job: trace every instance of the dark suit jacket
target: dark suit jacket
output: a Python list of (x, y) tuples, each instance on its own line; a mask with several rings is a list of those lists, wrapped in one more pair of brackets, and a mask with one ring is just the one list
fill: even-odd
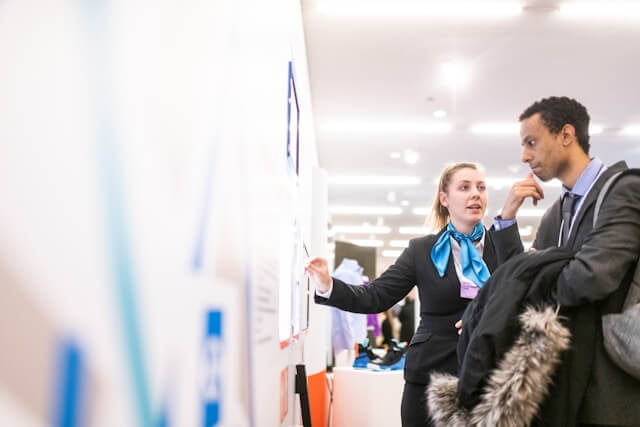
[[(628, 168), (625, 162), (619, 162), (607, 169), (598, 179), (589, 192), (575, 220), (567, 246), (575, 252), (575, 257), (562, 271), (557, 284), (557, 301), (565, 307), (579, 306), (595, 312), (597, 316), (588, 316), (584, 319), (594, 319), (593, 326), (596, 332), (591, 353), (578, 355), (575, 348), (565, 354), (563, 365), (571, 364), (583, 366), (582, 372), (574, 378), (574, 395), (580, 398), (579, 418), (581, 422), (608, 425), (640, 425), (640, 382), (622, 371), (609, 359), (604, 350), (601, 323), (601, 315), (620, 311), (640, 252), (640, 178), (636, 176), (625, 176), (620, 178), (609, 193), (601, 208), (596, 229), (592, 226), (595, 202), (600, 190), (608, 178), (617, 172)], [(541, 221), (533, 246), (537, 250), (557, 246), (561, 223), (561, 209), (559, 199), (547, 211)], [(514, 254), (523, 251), (516, 225), (497, 232), (491, 231), (497, 247), (499, 261), (502, 262)], [(547, 400), (553, 400), (553, 388)], [(578, 337), (574, 337), (574, 342), (578, 343)]]
[(413, 337), (416, 329), (415, 326), (415, 301), (411, 300), (405, 299), (405, 303), (398, 315), (398, 319), (400, 320), (401, 324), (399, 339), (401, 342), (405, 342), (409, 343)]
[[(405, 363), (405, 381), (418, 384), (428, 384), (430, 372), (435, 371), (457, 374), (457, 364), (456, 349), (458, 337), (455, 324), (460, 318), (470, 300), (460, 297), (460, 286), (451, 254), (444, 277), (439, 276), (430, 258), (431, 249), (444, 230), (435, 235), (430, 235), (412, 240), (393, 265), (368, 286), (352, 286), (333, 278), (333, 290), (329, 299), (315, 296), (316, 303), (331, 305), (346, 311), (362, 313), (377, 313), (387, 310), (403, 298), (413, 287), (417, 285), (420, 301), (420, 324), (408, 347)], [(493, 242), (489, 233), (485, 233), (485, 240), (483, 258), (491, 273), (497, 266)]]

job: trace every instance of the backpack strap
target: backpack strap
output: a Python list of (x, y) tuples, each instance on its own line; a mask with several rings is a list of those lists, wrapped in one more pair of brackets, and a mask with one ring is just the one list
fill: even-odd
[[(594, 209), (593, 228), (595, 229), (599, 211), (604, 200), (610, 188), (619, 177), (623, 175), (627, 175), (631, 174), (640, 175), (640, 169), (636, 168), (631, 169), (627, 169), (616, 173), (607, 179), (607, 180), (600, 191), (598, 195)], [(624, 303), (622, 311), (624, 311), (628, 308), (637, 304), (640, 303), (640, 263), (637, 263), (632, 281)]]
[(600, 208), (604, 199), (608, 192), (610, 187), (614, 182), (624, 171), (620, 171), (609, 177), (601, 189), (598, 195), (594, 209), (593, 222), (592, 226), (595, 228)]
[(628, 175), (632, 174), (636, 175), (640, 175), (640, 168), (630, 168), (616, 173), (609, 177), (601, 189), (598, 195), (594, 209), (593, 221), (592, 225), (595, 229), (600, 208), (603, 202), (611, 187), (617, 179), (623, 175)]

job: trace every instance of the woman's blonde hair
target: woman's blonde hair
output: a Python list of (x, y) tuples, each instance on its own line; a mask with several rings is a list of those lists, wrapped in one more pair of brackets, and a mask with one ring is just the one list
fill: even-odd
[(438, 188), (433, 203), (431, 212), (427, 219), (427, 223), (435, 230), (439, 230), (445, 226), (448, 222), (450, 217), (447, 207), (443, 206), (440, 201), (440, 193), (443, 192), (448, 193), (449, 185), (454, 174), (461, 169), (471, 169), (483, 171), (482, 166), (476, 163), (466, 162), (461, 162), (447, 166), (442, 172), (439, 181)]

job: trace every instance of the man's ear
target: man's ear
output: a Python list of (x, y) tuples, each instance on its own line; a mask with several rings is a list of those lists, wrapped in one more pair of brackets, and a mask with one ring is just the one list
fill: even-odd
[(577, 139), (574, 126), (570, 124), (565, 124), (562, 128), (560, 134), (561, 132), (562, 138), (562, 145), (567, 146), (573, 142), (573, 141), (577, 141)]

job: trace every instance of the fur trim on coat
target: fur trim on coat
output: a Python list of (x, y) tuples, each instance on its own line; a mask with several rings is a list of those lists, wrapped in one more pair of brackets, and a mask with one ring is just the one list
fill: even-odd
[(458, 404), (457, 389), (458, 378), (447, 374), (432, 374), (427, 396), (429, 412), (436, 427), (480, 426), (517, 427), (530, 425), (549, 389), (553, 373), (561, 360), (561, 353), (569, 348), (570, 332), (561, 323), (556, 312), (548, 307), (541, 312), (529, 306), (519, 317), (522, 328), (519, 336), (511, 349), (507, 351), (497, 368), (493, 370), (484, 388), (480, 402), (470, 412)]

